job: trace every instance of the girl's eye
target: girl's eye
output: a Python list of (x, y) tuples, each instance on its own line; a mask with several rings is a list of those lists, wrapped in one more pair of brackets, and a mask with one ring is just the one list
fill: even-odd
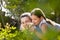
[(34, 19), (32, 20), (36, 20), (38, 19)]

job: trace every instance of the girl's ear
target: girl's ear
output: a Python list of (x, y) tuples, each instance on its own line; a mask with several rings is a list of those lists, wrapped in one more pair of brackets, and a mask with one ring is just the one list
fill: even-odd
[(42, 20), (43, 18), (41, 15), (40, 19)]

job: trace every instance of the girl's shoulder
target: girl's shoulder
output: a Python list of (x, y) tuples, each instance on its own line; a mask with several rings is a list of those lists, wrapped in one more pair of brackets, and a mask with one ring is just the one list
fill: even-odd
[(44, 24), (48, 25), (48, 24), (45, 19), (44, 19), (40, 22), (39, 27), (43, 25)]

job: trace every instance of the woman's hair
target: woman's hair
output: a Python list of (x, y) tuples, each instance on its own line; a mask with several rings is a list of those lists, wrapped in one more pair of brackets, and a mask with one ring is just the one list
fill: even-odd
[(41, 16), (45, 18), (43, 19), (46, 19), (44, 13), (41, 9), (37, 8), (36, 8), (31, 11), (31, 15), (33, 15), (33, 14), (40, 18)]
[(22, 14), (21, 13), (20, 19), (24, 17), (28, 17), (32, 22), (31, 18), (31, 14), (32, 13), (26, 12)]

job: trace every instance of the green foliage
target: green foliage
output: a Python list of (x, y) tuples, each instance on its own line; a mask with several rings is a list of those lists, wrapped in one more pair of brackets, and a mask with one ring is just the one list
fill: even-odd
[[(22, 31), (18, 30), (16, 30), (16, 27), (12, 26), (11, 28), (10, 26), (7, 22), (5, 26), (4, 24), (5, 28), (2, 28), (1, 22), (0, 24), (0, 40), (40, 40), (40, 37), (39, 39), (35, 33), (30, 31), (27, 29)], [(60, 32), (58, 32), (54, 27), (52, 28), (48, 28), (48, 29), (47, 33), (43, 34), (43, 36), (41, 40), (46, 40), (44, 39), (49, 40), (60, 40)]]
[[(7, 39), (9, 39), (16, 36), (16, 32), (12, 33), (11, 32), (11, 31), (16, 29), (17, 28), (12, 26), (11, 28), (10, 26), (7, 22), (5, 26), (4, 24), (5, 28), (2, 28), (1, 22), (0, 25), (0, 40)], [(14, 35), (13, 36), (13, 34), (14, 34)]]
[[(60, 0), (8, 0), (7, 4), (7, 8), (14, 14), (20, 14), (24, 12), (29, 12), (33, 9), (37, 7), (42, 9), (44, 12), (46, 16), (47, 17), (57, 22), (59, 22), (60, 18), (60, 8), (59, 3), (60, 5)], [(50, 13), (52, 12), (56, 13), (53, 15)], [(8, 4), (8, 2), (9, 2), (9, 3)]]
[(22, 31), (18, 30), (16, 30), (16, 27), (12, 26), (11, 28), (10, 26), (7, 22), (5, 26), (4, 24), (5, 28), (2, 28), (1, 22), (0, 25), (0, 40), (33, 40), (34, 38), (35, 33), (34, 35), (34, 33), (27, 30)]
[(46, 40), (59, 40), (57, 38), (59, 34), (59, 33), (56, 29), (55, 27), (51, 27), (53, 28), (48, 28), (48, 32), (44, 35), (45, 37), (46, 38), (48, 39)]
[[(47, 17), (55, 21), (57, 20), (59, 23), (60, 17), (60, 7), (59, 3), (60, 5), (60, 0), (8, 0), (7, 3), (7, 7), (5, 8), (7, 8), (14, 14), (12, 15), (16, 14), (16, 17), (19, 13), (19, 15), (24, 12), (29, 12), (33, 9), (37, 7), (42, 9), (44, 12), (46, 16)], [(28, 30), (24, 30), (23, 32), (16, 30), (15, 29), (13, 26), (12, 27), (11, 26), (9, 30), (5, 28), (6, 29), (1, 28), (3, 29), (0, 28), (1, 29), (0, 34), (1, 35), (0, 38), (1, 40), (5, 38), (5, 39), (10, 40), (32, 40), (34, 38), (32, 38), (34, 34), (33, 33), (31, 34)], [(57, 40), (55, 39), (60, 40), (60, 32), (58, 32), (54, 30), (50, 29), (44, 36), (43, 39), (46, 38), (48, 39), (46, 40)], [(0, 15), (0, 19), (2, 18), (2, 19), (6, 19), (3, 21), (7, 20), (9, 18), (5, 18), (4, 16), (1, 17)], [(50, 13), (52, 12), (56, 13), (53, 15)], [(4, 22), (1, 20), (0, 21), (0, 22)], [(36, 38), (35, 36), (34, 40)], [(0, 13), (1, 13), (1, 12), (0, 11)], [(18, 17), (18, 19), (19, 19), (19, 18)], [(58, 19), (59, 19), (59, 20), (58, 21)], [(0, 26), (1, 26), (1, 25), (0, 24)], [(14, 33), (11, 33), (12, 32)], [(32, 34), (33, 34), (33, 35), (32, 36)]]

